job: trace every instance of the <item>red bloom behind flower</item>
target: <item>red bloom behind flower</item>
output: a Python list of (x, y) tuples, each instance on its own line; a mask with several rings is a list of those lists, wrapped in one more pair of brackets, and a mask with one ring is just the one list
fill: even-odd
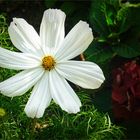
[[(134, 116), (135, 113), (133, 112), (140, 110), (140, 109), (137, 108), (138, 107), (140, 108), (140, 67), (137, 63), (136, 65), (136, 61), (132, 61), (125, 64), (120, 68), (115, 69), (113, 72), (113, 86), (112, 95), (113, 103), (114, 105), (113, 110), (115, 114), (115, 116), (120, 117), (125, 117), (123, 118), (130, 117), (130, 111), (132, 115), (132, 111)], [(129, 112), (129, 116), (128, 114)], [(139, 113), (140, 115), (140, 112)]]

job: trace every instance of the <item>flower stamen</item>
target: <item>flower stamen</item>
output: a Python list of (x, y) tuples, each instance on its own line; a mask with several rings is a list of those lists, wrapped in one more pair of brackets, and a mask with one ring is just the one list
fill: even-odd
[(42, 65), (44, 68), (44, 69), (49, 71), (54, 68), (56, 62), (55, 61), (53, 57), (51, 56), (45, 56), (42, 60)]

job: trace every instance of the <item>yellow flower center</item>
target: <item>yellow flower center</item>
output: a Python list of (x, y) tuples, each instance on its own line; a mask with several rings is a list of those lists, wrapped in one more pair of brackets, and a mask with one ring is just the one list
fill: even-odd
[(56, 62), (55, 61), (53, 57), (51, 56), (45, 56), (42, 60), (42, 65), (44, 68), (44, 69), (49, 71), (54, 68)]

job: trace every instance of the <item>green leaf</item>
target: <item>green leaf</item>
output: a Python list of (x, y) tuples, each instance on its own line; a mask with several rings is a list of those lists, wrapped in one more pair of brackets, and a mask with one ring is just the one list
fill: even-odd
[(140, 13), (140, 5), (138, 4), (123, 4), (121, 9), (117, 12), (117, 19), (119, 26), (120, 24), (119, 28), (119, 32), (122, 33), (126, 31), (132, 26), (139, 25), (140, 21), (140, 17), (138, 13)]
[(127, 58), (131, 58), (135, 57), (140, 56), (140, 43), (138, 42), (133, 42), (129, 44), (124, 44), (122, 43), (117, 46), (112, 47), (113, 51), (119, 55), (120, 56)]
[(105, 46), (103, 45), (105, 44), (94, 41), (91, 45), (85, 52), (84, 54), (86, 55), (86, 60), (95, 62), (99, 64), (100, 63), (105, 63), (103, 62), (107, 61), (113, 57), (113, 53), (110, 47), (111, 46)]
[(119, 11), (118, 9), (117, 16), (117, 20), (120, 21), (124, 19), (125, 16), (125, 19), (128, 15), (129, 9), (130, 8), (126, 6), (122, 6), (122, 7)]
[(125, 6), (121, 8), (117, 13), (117, 20), (119, 23), (120, 24), (119, 29), (119, 33), (122, 33), (128, 30), (128, 29), (131, 25), (131, 21), (129, 17), (128, 17), (130, 14), (130, 9), (127, 7)]
[(119, 10), (120, 6), (120, 2), (119, 1), (121, 0), (106, 0), (107, 3), (113, 6), (116, 10), (117, 12)]
[(105, 0), (93, 0), (92, 3), (90, 14), (90, 20), (93, 25), (93, 29), (98, 33), (103, 36), (105, 36), (109, 34), (108, 26), (107, 25), (106, 18), (104, 13), (106, 8)]
[(115, 32), (116, 30), (116, 19), (117, 11), (118, 11), (120, 7), (119, 2), (118, 0), (93, 0), (90, 14), (90, 20), (93, 25), (93, 29), (101, 36), (105, 36), (105, 37), (109, 35), (111, 32)]
[[(105, 18), (106, 16), (107, 25), (112, 27), (115, 26), (116, 26), (116, 18), (117, 12), (119, 7), (118, 7), (119, 5), (115, 3), (112, 2), (111, 4), (111, 0), (110, 1), (106, 0), (106, 6), (104, 10)], [(116, 8), (117, 6), (118, 8)]]

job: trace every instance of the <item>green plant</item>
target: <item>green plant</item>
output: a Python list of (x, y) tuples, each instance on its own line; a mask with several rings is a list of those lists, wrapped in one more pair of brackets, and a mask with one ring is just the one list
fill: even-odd
[(99, 63), (106, 62), (107, 60), (111, 60), (115, 55), (121, 56), (125, 58), (132, 58), (136, 57), (140, 55), (140, 45), (139, 38), (140, 32), (139, 34), (140, 27), (139, 25), (140, 21), (140, 17), (138, 13), (140, 12), (140, 3), (136, 3), (128, 2), (124, 3), (123, 4), (121, 0), (92, 0), (92, 5), (90, 11), (90, 21), (92, 25), (93, 29), (96, 33), (96, 37), (93, 43), (89, 49), (85, 54), (89, 60), (95, 61)]

